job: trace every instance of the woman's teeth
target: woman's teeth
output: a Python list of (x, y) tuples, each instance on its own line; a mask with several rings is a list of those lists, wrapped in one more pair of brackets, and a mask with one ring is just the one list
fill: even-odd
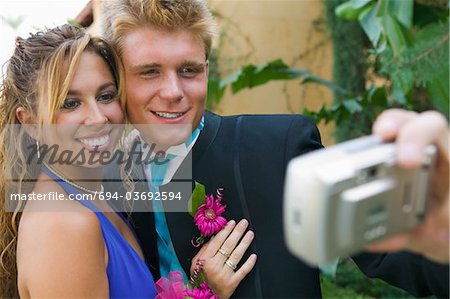
[(105, 145), (109, 140), (109, 135), (105, 135), (103, 136), (98, 137), (94, 138), (91, 138), (79, 139), (80, 142), (91, 147), (99, 147)]
[(180, 117), (183, 113), (175, 113), (159, 112), (155, 112), (156, 115), (160, 117), (167, 118), (171, 119), (174, 118)]

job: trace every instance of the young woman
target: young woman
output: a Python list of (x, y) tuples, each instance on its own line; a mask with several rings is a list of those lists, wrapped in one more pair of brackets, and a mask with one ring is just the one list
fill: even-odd
[[(17, 38), (15, 51), (9, 62), (0, 95), (0, 162), (2, 174), (0, 178), (0, 245), (1, 257), (0, 298), (15, 297), (30, 298), (39, 297), (152, 298), (156, 295), (153, 278), (144, 260), (143, 254), (132, 227), (124, 216), (98, 195), (103, 191), (101, 158), (103, 153), (113, 152), (122, 134), (124, 89), (120, 61), (110, 46), (100, 39), (91, 37), (83, 30), (67, 24), (60, 27), (33, 34), (27, 39)], [(221, 244), (226, 241), (243, 253), (250, 242), (237, 242), (246, 230), (232, 222), (208, 245), (209, 251), (218, 251)], [(227, 281), (228, 266), (222, 264), (225, 271), (212, 271), (207, 280), (216, 286), (219, 294), (230, 295), (238, 285)], [(56, 144), (56, 164), (54, 156), (38, 154)], [(244, 264), (243, 278), (254, 265), (254, 258)]]

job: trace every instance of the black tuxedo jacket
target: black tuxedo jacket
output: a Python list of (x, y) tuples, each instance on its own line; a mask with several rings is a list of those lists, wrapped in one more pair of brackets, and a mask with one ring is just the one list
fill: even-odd
[[(195, 181), (205, 185), (207, 194), (214, 193), (217, 188), (223, 188), (223, 202), (227, 206), (224, 215), (228, 220), (247, 219), (250, 224), (249, 228), (255, 232), (255, 239), (241, 263), (252, 253), (257, 253), (258, 259), (255, 267), (239, 286), (232, 297), (253, 298), (316, 298), (321, 296), (318, 269), (307, 266), (288, 252), (283, 238), (282, 211), (283, 186), (286, 167), (289, 160), (299, 155), (322, 147), (318, 130), (313, 122), (301, 115), (245, 115), (222, 117), (206, 111), (205, 118), (205, 125), (191, 152), (192, 156), (192, 171), (190, 163), (183, 163), (170, 184), (161, 187), (160, 191), (177, 191), (178, 182)], [(440, 266), (432, 263), (427, 267), (428, 263), (421, 258), (403, 253), (396, 256), (364, 254), (355, 258), (358, 264), (371, 276), (386, 278), (392, 283), (408, 290), (418, 296), (433, 293), (439, 296), (448, 296), (448, 266)], [(176, 253), (184, 269), (188, 274), (192, 259), (198, 250), (191, 245), (191, 240), (200, 234), (188, 212), (167, 213), (166, 218)], [(148, 264), (156, 280), (159, 276), (155, 229), (152, 213), (137, 212), (130, 214)], [(133, 171), (137, 191), (149, 191), (141, 165), (137, 166)], [(108, 190), (120, 190), (121, 184), (109, 184)], [(408, 266), (408, 272), (402, 274), (403, 264)], [(110, 167), (107, 174), (118, 172)], [(182, 198), (189, 198), (189, 194), (184, 194)], [(416, 262), (411, 265), (411, 258)]]

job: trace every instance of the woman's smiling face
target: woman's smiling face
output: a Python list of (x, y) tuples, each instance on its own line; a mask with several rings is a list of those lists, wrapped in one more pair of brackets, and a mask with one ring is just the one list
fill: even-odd
[[(120, 105), (116, 83), (113, 75), (109, 67), (103, 58), (93, 51), (85, 51), (81, 56), (66, 98), (62, 106), (55, 114), (56, 135), (53, 143), (58, 144), (58, 153), (60, 154), (67, 149), (74, 156), (82, 151), (97, 156), (102, 152), (108, 151), (112, 152), (122, 132), (122, 126), (124, 119), (124, 115)], [(88, 165), (84, 164), (83, 166), (98, 166), (100, 165)], [(93, 154), (94, 151), (98, 153)]]

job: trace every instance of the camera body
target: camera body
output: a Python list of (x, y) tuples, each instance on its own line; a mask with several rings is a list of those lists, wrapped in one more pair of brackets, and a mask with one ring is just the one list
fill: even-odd
[(284, 195), (284, 225), (285, 237), (289, 250), (307, 263), (314, 266), (326, 263), (340, 256), (345, 256), (355, 253), (371, 242), (411, 229), (421, 223), (425, 215), (430, 170), (436, 150), (434, 146), (427, 147), (427, 156), (422, 167), (415, 169), (402, 169), (395, 164), (395, 144), (382, 142), (377, 136), (366, 136), (295, 158), (289, 163), (286, 175)]

